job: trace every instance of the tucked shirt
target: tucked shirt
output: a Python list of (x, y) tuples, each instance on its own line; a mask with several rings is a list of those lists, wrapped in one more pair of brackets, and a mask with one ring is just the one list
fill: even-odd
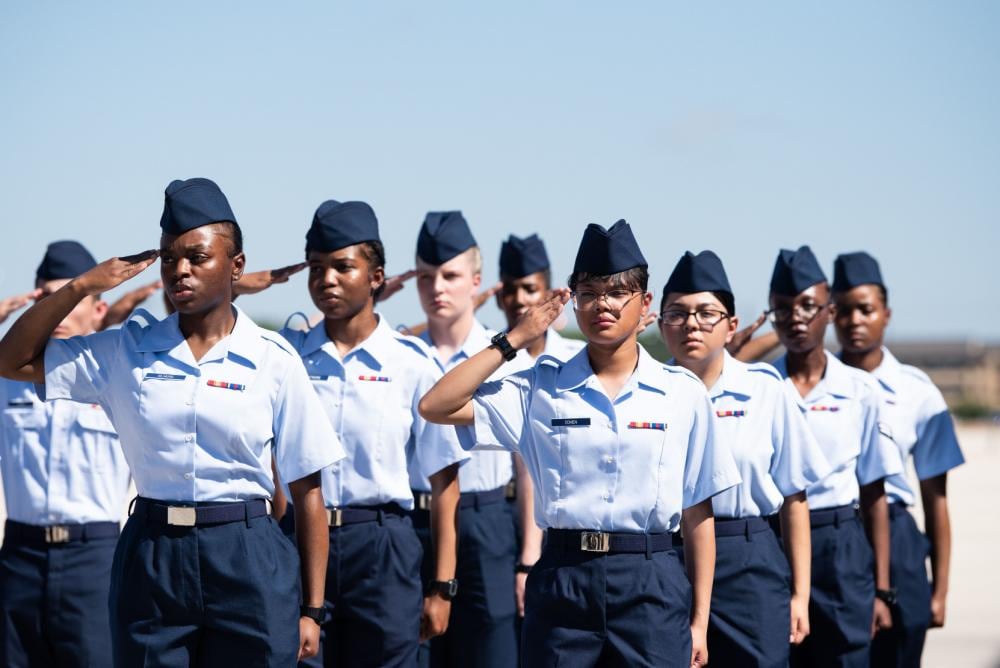
[(585, 348), (565, 362), (543, 355), (532, 368), (482, 385), (473, 397), (476, 443), (498, 445), (522, 456), (534, 482), (536, 523), (543, 528), (578, 529), (640, 533), (661, 533), (678, 529), (682, 510), (741, 482), (729, 448), (716, 439), (712, 406), (703, 384), (686, 370), (658, 363), (640, 347), (638, 367), (616, 398), (610, 400), (593, 371)]
[[(882, 423), (888, 426), (904, 464), (912, 457), (917, 479), (924, 480), (940, 475), (965, 462), (958, 442), (952, 418), (941, 393), (926, 374), (917, 368), (900, 363), (887, 348), (882, 347), (883, 360), (872, 373), (878, 382)], [(895, 474), (885, 480), (886, 492), (890, 501), (912, 505), (915, 501), (915, 493), (905, 475)]]
[(455, 428), (428, 423), (419, 416), (417, 407), (421, 398), (442, 375), (430, 352), (420, 340), (397, 333), (379, 316), (378, 326), (369, 337), (342, 357), (321, 322), (308, 331), (286, 330), (280, 332), (298, 352), (329, 419), (339, 435), (346, 452), (346, 458), (322, 470), (323, 490), (326, 503), (329, 507), (368, 506), (394, 502), (408, 510), (413, 509), (414, 503), (409, 480), (408, 462), (412, 462), (422, 476), (429, 477), (449, 465), (466, 461), (470, 457), (459, 444)]
[(3, 409), (0, 436), (0, 459), (7, 516), (11, 520), (34, 525), (73, 524), (96, 522), (119, 522), (124, 512), (130, 481), (130, 474), (113, 427), (103, 410), (98, 404), (85, 404), (64, 400), (45, 402), (30, 383), (0, 380), (0, 405)]
[(780, 358), (773, 364), (786, 383), (788, 392), (797, 403), (833, 471), (823, 479), (807, 488), (807, 498), (811, 510), (858, 504), (860, 487), (902, 472), (902, 464), (898, 450), (886, 428), (879, 428), (879, 402), (874, 379), (868, 374), (845, 365), (835, 356), (826, 350), (826, 369), (820, 382), (803, 399), (788, 376), (786, 355)]
[(118, 433), (139, 494), (153, 500), (185, 502), (230, 502), (272, 497), (274, 487), (271, 466), (272, 452), (282, 481), (297, 481), (343, 458), (344, 449), (325, 414), (299, 358), (285, 338), (259, 327), (235, 305), (236, 322), (233, 331), (196, 362), (178, 324), (177, 313), (159, 321), (144, 310), (138, 310), (121, 329), (61, 340), (50, 340), (45, 351), (46, 397), (101, 404)]
[[(505, 486), (513, 476), (513, 465), (510, 455), (506, 452), (479, 450), (471, 453), (471, 458), (459, 470), (459, 485), (461, 492), (481, 492), (493, 490)], [(433, 353), (433, 358), (443, 374), (489, 346), (495, 332), (486, 329), (479, 321), (475, 320), (469, 334), (460, 349), (449, 360), (442, 360), (438, 355), (430, 336), (430, 329), (425, 330), (420, 337)], [(430, 482), (417, 466), (410, 466), (411, 485), (415, 491), (430, 492)], [(458, 428), (457, 434), (464, 449), (471, 449), (474, 444), (473, 430)], [(506, 371), (502, 368), (492, 378), (502, 376)]]
[(801, 492), (830, 474), (830, 466), (792, 396), (787, 392), (781, 377), (773, 367), (764, 363), (746, 364), (725, 353), (723, 373), (709, 391), (716, 422), (715, 438), (729, 446), (742, 479), (741, 483), (712, 497), (713, 509), (716, 517), (735, 518), (771, 515), (779, 510), (785, 497)]

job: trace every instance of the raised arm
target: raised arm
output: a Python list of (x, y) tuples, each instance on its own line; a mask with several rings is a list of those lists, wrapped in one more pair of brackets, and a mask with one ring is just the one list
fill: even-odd
[(47, 343), (53, 331), (84, 297), (108, 291), (140, 273), (151, 265), (158, 257), (158, 251), (150, 250), (136, 255), (107, 260), (69, 282), (51, 295), (39, 301), (17, 319), (0, 342), (0, 376), (12, 379), (39, 383), (44, 382), (44, 366), (42, 357)]
[[(426, 420), (440, 424), (471, 425), (474, 420), (472, 398), (477, 389), (503, 365), (504, 357), (497, 348), (488, 347), (452, 369), (432, 387), (419, 403), (419, 412)], [(508, 342), (516, 349), (520, 349), (543, 334), (558, 316), (569, 297), (569, 290), (557, 289), (550, 294), (549, 298), (527, 311), (507, 335)]]

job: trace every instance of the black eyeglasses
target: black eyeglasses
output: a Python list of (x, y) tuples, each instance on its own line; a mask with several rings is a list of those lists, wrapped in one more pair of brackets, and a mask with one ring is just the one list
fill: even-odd
[(617, 311), (623, 309), (628, 302), (642, 292), (637, 290), (615, 289), (603, 293), (599, 293), (595, 291), (583, 290), (571, 293), (575, 309), (582, 311), (594, 309), (599, 301), (604, 300), (610, 309)]
[(676, 309), (669, 309), (660, 313), (659, 318), (660, 322), (667, 326), (676, 327), (684, 326), (688, 321), (689, 318), (693, 316), (697, 325), (702, 329), (706, 331), (710, 331), (723, 320), (730, 317), (728, 313), (712, 309), (700, 309), (696, 311), (688, 311)]
[(807, 323), (815, 319), (820, 312), (830, 304), (808, 303), (788, 307), (777, 307), (770, 310), (766, 313), (769, 319), (772, 323), (779, 324), (788, 323), (795, 315)]

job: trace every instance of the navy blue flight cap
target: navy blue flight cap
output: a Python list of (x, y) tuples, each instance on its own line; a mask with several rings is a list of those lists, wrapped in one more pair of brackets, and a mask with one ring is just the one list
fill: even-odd
[(75, 278), (96, 266), (97, 262), (88, 250), (80, 242), (69, 240), (55, 241), (48, 245), (46, 252), (36, 271), (36, 280), (46, 281)]
[(607, 276), (638, 267), (649, 267), (642, 254), (630, 227), (625, 220), (621, 219), (607, 229), (597, 224), (589, 224), (584, 232), (575, 261), (573, 270), (574, 274), (585, 273), (598, 276)]
[(429, 212), (426, 216), (419, 233), (417, 243), (417, 254), (420, 259), (431, 265), (441, 265), (469, 249), (478, 245), (465, 219), (460, 211), (448, 211), (446, 212)]
[(834, 275), (832, 288), (833, 292), (844, 292), (861, 285), (872, 284), (885, 288), (879, 265), (875, 258), (865, 252), (854, 252), (839, 255), (836, 259), (834, 265)]
[(214, 182), (205, 178), (193, 178), (186, 180), (176, 180), (170, 183), (165, 191), (164, 208), (160, 223), (162, 231), (167, 234), (178, 235), (201, 226), (221, 222), (237, 223), (235, 216), (224, 194)]
[(701, 292), (725, 292), (732, 296), (733, 293), (721, 260), (712, 250), (705, 250), (696, 255), (688, 251), (681, 257), (670, 276), (663, 290), (664, 295), (674, 292), (684, 294), (689, 294)]
[(517, 279), (550, 269), (550, 262), (544, 244), (537, 234), (533, 234), (523, 239), (513, 235), (503, 242), (500, 253), (500, 275)]
[(322, 203), (315, 212), (311, 226), (306, 235), (306, 251), (332, 252), (359, 243), (371, 241), (380, 241), (377, 219), (373, 210), (367, 203), (358, 201), (340, 202), (329, 200)]
[(795, 251), (784, 249), (780, 251), (776, 260), (770, 283), (770, 293), (788, 296), (796, 296), (812, 286), (827, 281), (827, 279), (809, 246), (805, 245)]

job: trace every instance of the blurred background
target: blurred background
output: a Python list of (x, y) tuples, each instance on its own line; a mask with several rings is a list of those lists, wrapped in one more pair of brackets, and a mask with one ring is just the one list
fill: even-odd
[[(411, 268), (418, 226), (427, 210), (463, 209), (484, 251), (484, 286), (496, 281), (499, 244), (509, 234), (539, 233), (547, 243), (557, 283), (568, 275), (584, 225), (628, 219), (648, 257), (655, 292), (684, 250), (714, 249), (725, 261), (744, 323), (765, 309), (769, 275), (778, 249), (810, 244), (830, 273), (837, 253), (865, 249), (880, 259), (894, 313), (889, 335), (894, 353), (932, 374), (955, 412), (969, 463), (950, 476), (956, 540), (948, 628), (930, 632), (925, 665), (1000, 666), (1000, 574), (993, 565), (1000, 543), (995, 491), (1000, 461), (1000, 321), (997, 256), (1000, 240), (1000, 5), (993, 2), (765, 3), (699, 6), (657, 2), (607, 3), (560, 1), (541, 3), (325, 3), (201, 2), (6, 3), (0, 7), (0, 231), (0, 298), (28, 291), (47, 242), (79, 238), (101, 259), (157, 246), (163, 187), (174, 178), (210, 176), (225, 190), (245, 232), (249, 269), (275, 268), (300, 261), (312, 212), (324, 199), (365, 199), (379, 215), (390, 274)], [(239, 304), (261, 322), (276, 328), (294, 311), (311, 311), (303, 274)], [(393, 325), (423, 320), (412, 284), (381, 308)], [(489, 327), (504, 326), (500, 312), (489, 302), (480, 315)], [(665, 355), (655, 334), (644, 341), (654, 354)], [(157, 294), (146, 305), (159, 315), (163, 310)], [(155, 268), (128, 287), (155, 280)]]

